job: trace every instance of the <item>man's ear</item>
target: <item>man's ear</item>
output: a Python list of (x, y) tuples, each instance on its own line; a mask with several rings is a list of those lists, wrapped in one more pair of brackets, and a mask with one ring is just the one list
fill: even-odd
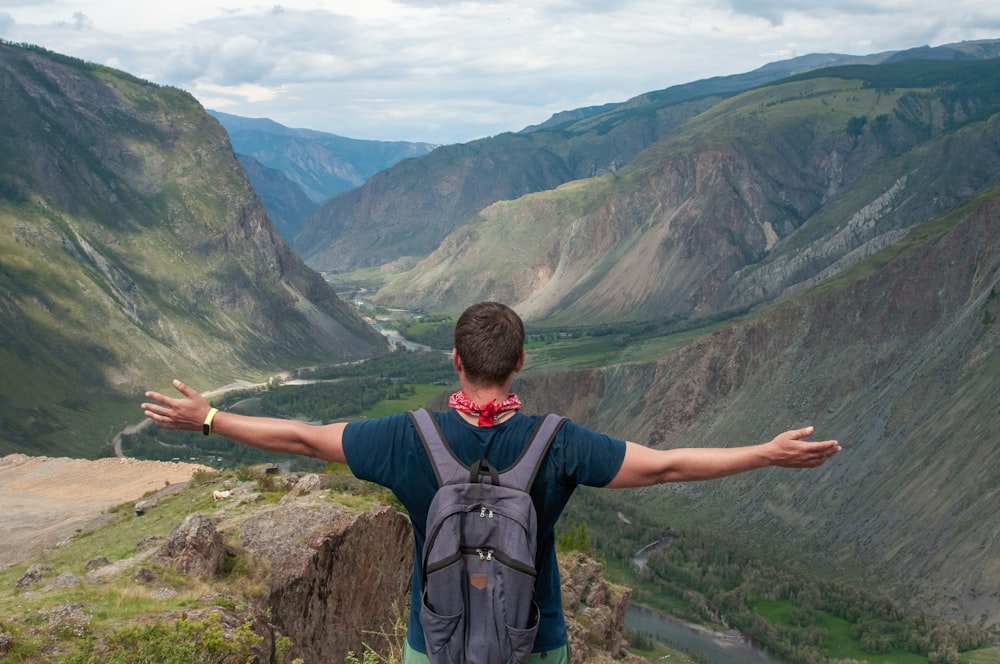
[(526, 360), (526, 350), (522, 349), (520, 357), (515, 367), (514, 372), (517, 373), (522, 369), (524, 364)]
[(457, 352), (453, 347), (452, 354), (453, 366), (455, 371), (461, 373), (462, 369), (462, 362)]

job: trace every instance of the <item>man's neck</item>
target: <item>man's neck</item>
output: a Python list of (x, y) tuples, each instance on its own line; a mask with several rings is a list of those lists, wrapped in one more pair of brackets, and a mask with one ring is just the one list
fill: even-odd
[(508, 399), (510, 386), (509, 385), (497, 386), (479, 386), (463, 384), (461, 389), (469, 399), (476, 404), (483, 405), (495, 400), (498, 404)]
[[(469, 400), (480, 407), (493, 401), (499, 404), (505, 402), (510, 396), (511, 380), (502, 385), (482, 385), (472, 384), (465, 380), (461, 380), (462, 391)], [(479, 416), (455, 410), (461, 417), (471, 424), (478, 426)], [(512, 414), (508, 412), (497, 418), (497, 422)]]

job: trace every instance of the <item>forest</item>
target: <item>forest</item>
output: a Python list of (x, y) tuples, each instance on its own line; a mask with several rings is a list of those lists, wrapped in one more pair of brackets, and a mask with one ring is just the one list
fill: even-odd
[[(716, 628), (737, 627), (786, 661), (798, 664), (848, 664), (852, 662), (896, 662), (960, 664), (962, 654), (992, 644), (991, 634), (975, 626), (936, 618), (866, 589), (863, 583), (849, 584), (833, 580), (795, 563), (792, 552), (755, 548), (711, 529), (710, 524), (701, 529), (671, 528), (660, 515), (642, 512), (642, 494), (610, 492), (583, 488), (578, 491), (560, 523), (560, 532), (573, 534), (576, 542), (581, 528), (590, 533), (593, 554), (604, 560), (610, 577), (634, 590), (633, 601), (690, 622)], [(640, 571), (633, 563), (634, 555), (645, 546), (658, 541)]]

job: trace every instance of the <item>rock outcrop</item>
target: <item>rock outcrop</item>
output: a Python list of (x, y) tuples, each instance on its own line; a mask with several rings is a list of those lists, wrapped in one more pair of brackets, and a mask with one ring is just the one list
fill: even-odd
[(631, 589), (611, 583), (605, 579), (603, 565), (579, 552), (559, 556), (559, 562), (564, 609), (566, 616), (573, 664), (600, 664), (618, 661), (627, 661), (629, 643), (624, 637), (625, 616), (632, 594)]
[(222, 569), (226, 556), (226, 550), (222, 535), (208, 517), (200, 513), (188, 515), (180, 525), (176, 527), (167, 540), (153, 556), (154, 561), (171, 568), (180, 573), (197, 578), (210, 579), (215, 577)]
[[(213, 501), (205, 511), (187, 514), (166, 538), (154, 536), (139, 540), (135, 556), (115, 561), (101, 555), (87, 562), (84, 581), (66, 571), (39, 564), (31, 566), (16, 583), (17, 590), (45, 593), (64, 586), (102, 584), (121, 576), (147, 588), (149, 596), (164, 600), (176, 592), (161, 582), (163, 567), (212, 587), (198, 605), (154, 617), (165, 620), (184, 617), (193, 620), (218, 614), (226, 633), (246, 625), (263, 639), (253, 650), (258, 662), (272, 664), (298, 658), (305, 662), (343, 662), (351, 650), (360, 657), (369, 649), (398, 663), (406, 626), (414, 544), (408, 518), (399, 511), (376, 502), (363, 510), (345, 505), (357, 499), (339, 494), (344, 480), (327, 475), (291, 474), (268, 479), (288, 492), (276, 503), (265, 501), (254, 482), (223, 481), (214, 486), (203, 483), (193, 487), (170, 486), (170, 492), (195, 491), (214, 495), (224, 486), (227, 497)], [(625, 661), (628, 645), (622, 633), (631, 590), (606, 582), (601, 564), (579, 553), (560, 556), (564, 598), (574, 663)], [(0, 648), (9, 648), (13, 638), (0, 630)], [(285, 636), (290, 645), (279, 655), (278, 645)], [(231, 576), (231, 567), (244, 570)], [(150, 515), (129, 518), (148, 520)]]
[[(368, 646), (381, 653), (394, 652), (404, 632), (413, 552), (413, 540), (408, 518), (390, 507), (378, 505), (358, 515), (330, 499), (329, 491), (318, 489), (315, 476), (305, 476), (310, 491), (291, 491), (279, 504), (256, 508), (238, 524), (240, 546), (250, 555), (269, 566), (266, 606), (273, 628), (293, 641), (292, 654), (308, 662), (341, 661), (350, 650), (360, 654)], [(620, 661), (627, 656), (628, 642), (623, 636), (625, 614), (632, 590), (607, 582), (602, 565), (581, 554), (567, 554), (559, 557), (563, 594), (574, 664)]]
[(293, 654), (307, 662), (342, 661), (349, 651), (361, 653), (366, 643), (380, 651), (387, 647), (380, 635), (393, 633), (395, 624), (404, 613), (412, 566), (413, 542), (408, 519), (396, 510), (381, 505), (361, 514), (353, 514), (318, 492), (257, 510), (240, 526), (240, 544), (255, 557), (269, 564), (267, 600), (271, 623), (293, 642)]

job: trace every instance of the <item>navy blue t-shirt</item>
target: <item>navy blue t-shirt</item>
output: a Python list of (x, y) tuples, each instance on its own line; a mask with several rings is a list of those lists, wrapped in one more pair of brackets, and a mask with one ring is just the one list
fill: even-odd
[[(538, 515), (539, 570), (536, 599), (540, 612), (540, 624), (533, 651), (542, 652), (561, 647), (567, 640), (554, 542), (554, 525), (577, 485), (603, 487), (615, 477), (624, 459), (626, 441), (597, 433), (567, 420), (555, 437), (530, 492)], [(422, 578), (419, 569), (429, 507), (437, 488), (434, 472), (419, 436), (406, 413), (348, 424), (343, 434), (343, 448), (350, 469), (356, 477), (390, 488), (408, 511), (415, 535), (415, 550), (410, 613), (407, 638), (411, 647), (420, 652), (427, 652), (419, 617)], [(454, 410), (433, 414), (458, 459), (468, 465), (484, 457), (501, 472), (515, 462), (540, 418), (517, 413), (494, 427), (482, 428), (469, 424)]]

